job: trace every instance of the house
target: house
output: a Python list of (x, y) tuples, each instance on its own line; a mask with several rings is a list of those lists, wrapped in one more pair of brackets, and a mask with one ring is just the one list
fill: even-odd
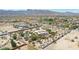
[(15, 28), (22, 29), (29, 29), (30, 27), (30, 25), (25, 23), (21, 23), (14, 25)]
[(41, 29), (40, 30), (36, 30), (35, 33), (39, 34), (37, 35), (47, 36), (50, 34), (45, 30)]
[(0, 36), (7, 35), (7, 32), (1, 32), (0, 30)]

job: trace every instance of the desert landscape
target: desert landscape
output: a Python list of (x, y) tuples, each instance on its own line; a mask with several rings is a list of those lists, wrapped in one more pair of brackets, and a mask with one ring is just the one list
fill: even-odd
[(79, 48), (79, 13), (63, 12), (57, 12), (49, 10), (33, 10), (29, 9), (25, 11), (18, 10), (20, 11), (4, 10), (0, 10), (0, 50), (78, 50)]

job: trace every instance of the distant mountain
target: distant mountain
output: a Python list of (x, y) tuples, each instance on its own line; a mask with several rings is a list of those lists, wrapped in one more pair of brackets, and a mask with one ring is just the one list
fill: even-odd
[(66, 12), (59, 12), (47, 10), (35, 10), (30, 9), (26, 10), (19, 10), (15, 11), (11, 10), (0, 10), (0, 16), (79, 16), (79, 13)]
[(25, 15), (26, 11), (19, 11), (7, 10), (0, 10), (0, 16), (16, 16), (21, 15)]

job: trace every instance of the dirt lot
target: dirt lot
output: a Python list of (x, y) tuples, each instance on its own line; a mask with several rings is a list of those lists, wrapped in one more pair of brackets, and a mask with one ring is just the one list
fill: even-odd
[(56, 50), (73, 50), (71, 49), (75, 50), (73, 49), (79, 49), (79, 31), (75, 30), (72, 31), (68, 34), (60, 39), (55, 43), (53, 43), (44, 49), (47, 50), (53, 50), (51, 49)]

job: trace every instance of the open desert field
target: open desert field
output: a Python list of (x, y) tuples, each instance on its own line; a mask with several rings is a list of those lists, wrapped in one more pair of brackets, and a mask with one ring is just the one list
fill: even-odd
[(61, 38), (57, 41), (55, 42), (57, 43), (53, 43), (44, 49), (48, 50), (76, 50), (74, 49), (78, 50), (79, 48), (79, 30), (72, 30), (72, 31), (63, 37)]

